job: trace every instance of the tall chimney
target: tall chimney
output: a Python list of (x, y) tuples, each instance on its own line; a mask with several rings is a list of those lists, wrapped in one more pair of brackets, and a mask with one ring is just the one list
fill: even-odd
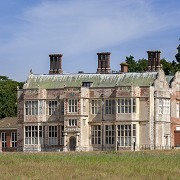
[(112, 53), (108, 52), (100, 52), (102, 53), (97, 53), (98, 57), (98, 64), (97, 73), (104, 74), (110, 73), (110, 69), (111, 71), (110, 66), (110, 54)]
[(50, 59), (50, 67), (49, 74), (62, 74), (63, 73), (62, 68), (62, 58), (63, 54), (51, 54), (49, 55)]
[(160, 55), (161, 51), (147, 51), (148, 55), (148, 71), (158, 71), (160, 68)]

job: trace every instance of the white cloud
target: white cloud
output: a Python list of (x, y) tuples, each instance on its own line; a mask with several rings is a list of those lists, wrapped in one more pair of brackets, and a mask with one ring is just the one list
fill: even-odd
[[(49, 63), (44, 61), (44, 57), (47, 60), (49, 53), (62, 53), (65, 55), (66, 59), (64, 63), (65, 70), (72, 71), (77, 69), (81, 69), (81, 63), (92, 65), (88, 62), (91, 58), (83, 58), (84, 54), (88, 54), (90, 52), (97, 52), (97, 50), (105, 50), (110, 47), (119, 45), (120, 46), (124, 43), (131, 40), (140, 38), (149, 34), (161, 31), (163, 29), (175, 27), (174, 21), (176, 20), (177, 16), (171, 16), (171, 13), (158, 13), (153, 7), (152, 1), (142, 0), (94, 0), (88, 1), (84, 0), (68, 1), (46, 1), (46, 0), (35, 7), (32, 7), (26, 10), (23, 15), (16, 17), (23, 22), (21, 24), (17, 31), (13, 32), (13, 38), (8, 43), (4, 44), (0, 52), (1, 53), (0, 58), (6, 54), (6, 58), (8, 62), (5, 66), (11, 63), (15, 69), (13, 75), (20, 79), (22, 75), (27, 75), (27, 69), (34, 68), (38, 73), (42, 73)], [(18, 72), (23, 62), (25, 66), (22, 72)], [(75, 61), (75, 57), (82, 58)], [(68, 67), (71, 63), (72, 67)], [(96, 69), (97, 67), (92, 68)]]

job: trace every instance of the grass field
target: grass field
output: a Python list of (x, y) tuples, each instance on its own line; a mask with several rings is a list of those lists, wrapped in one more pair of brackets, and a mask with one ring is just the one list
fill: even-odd
[(36, 153), (0, 153), (0, 179), (51, 179), (49, 180), (58, 179), (63, 179), (67, 180), (72, 179), (80, 179), (84, 180), (89, 179), (106, 179), (110, 180), (117, 179), (151, 179), (155, 180), (162, 179), (180, 179), (180, 151), (175, 150), (171, 151), (156, 151), (134, 152), (78, 152)]

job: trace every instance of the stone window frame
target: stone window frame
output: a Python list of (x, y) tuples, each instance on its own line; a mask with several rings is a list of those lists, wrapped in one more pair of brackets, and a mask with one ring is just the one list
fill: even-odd
[(86, 126), (87, 124), (86, 119), (83, 118), (82, 120), (83, 124), (83, 126)]
[(76, 119), (68, 119), (68, 126), (71, 127), (77, 126), (78, 120)]
[(121, 147), (131, 147), (133, 145), (133, 141), (137, 142), (136, 141), (136, 130), (137, 132), (136, 124), (119, 124), (121, 125), (117, 125), (117, 133), (118, 145)]
[(56, 115), (57, 113), (58, 105), (58, 101), (56, 100), (49, 100), (48, 103), (48, 115)]
[(42, 144), (43, 140), (42, 134), (43, 134), (42, 126), (38, 125), (27, 125), (29, 126), (25, 126), (24, 129), (25, 134), (24, 137), (25, 141), (23, 142), (27, 145), (31, 145), (36, 144), (40, 143), (38, 144)]
[(68, 112), (71, 113), (77, 113), (78, 111), (77, 112), (78, 106), (78, 99), (69, 99), (68, 102)]
[(25, 115), (38, 115), (39, 112), (38, 107), (39, 103), (38, 100), (26, 100), (25, 103)]
[(106, 99), (105, 102), (105, 114), (115, 114), (116, 112), (115, 110), (116, 108), (115, 109), (116, 105), (115, 99)]
[(98, 99), (92, 99), (91, 102), (91, 114), (101, 114), (101, 108), (102, 100)]
[(58, 126), (56, 125), (49, 125), (48, 128), (48, 144), (51, 145), (58, 145)]
[(105, 143), (108, 144), (114, 144), (115, 142), (115, 125), (105, 125)]
[(6, 132), (1, 132), (1, 139), (2, 147), (7, 147), (7, 141)]
[(11, 132), (11, 147), (17, 147), (17, 132)]
[(118, 98), (117, 101), (117, 113), (120, 114), (127, 114), (136, 113), (136, 99), (134, 98)]
[(170, 99), (159, 99), (158, 108), (158, 113), (161, 114), (166, 114), (166, 115), (170, 114)]
[(92, 125), (91, 128), (91, 144), (96, 145), (100, 145), (102, 140), (102, 138), (101, 125)]

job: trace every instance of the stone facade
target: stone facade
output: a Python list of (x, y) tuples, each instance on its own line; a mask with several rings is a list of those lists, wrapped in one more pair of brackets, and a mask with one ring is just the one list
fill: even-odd
[[(25, 151), (71, 151), (114, 150), (129, 149), (133, 150), (150, 149), (168, 149), (179, 144), (179, 129), (180, 125), (179, 120), (176, 115), (177, 111), (177, 103), (179, 103), (179, 72), (177, 72), (174, 78), (168, 79), (160, 68), (159, 63), (159, 58), (160, 51), (149, 52), (149, 62), (152, 58), (154, 63), (149, 63), (151, 72), (135, 73), (122, 72), (117, 74), (110, 74), (110, 53), (98, 53), (98, 65), (97, 74), (63, 74), (53, 73), (51, 64), (49, 75), (38, 75), (30, 74), (26, 83), (23, 88), (18, 90), (18, 149)], [(52, 63), (52, 56), (50, 60)]]
[(179, 147), (180, 147), (180, 72), (177, 72), (173, 78), (171, 84), (171, 136), (172, 146)]

